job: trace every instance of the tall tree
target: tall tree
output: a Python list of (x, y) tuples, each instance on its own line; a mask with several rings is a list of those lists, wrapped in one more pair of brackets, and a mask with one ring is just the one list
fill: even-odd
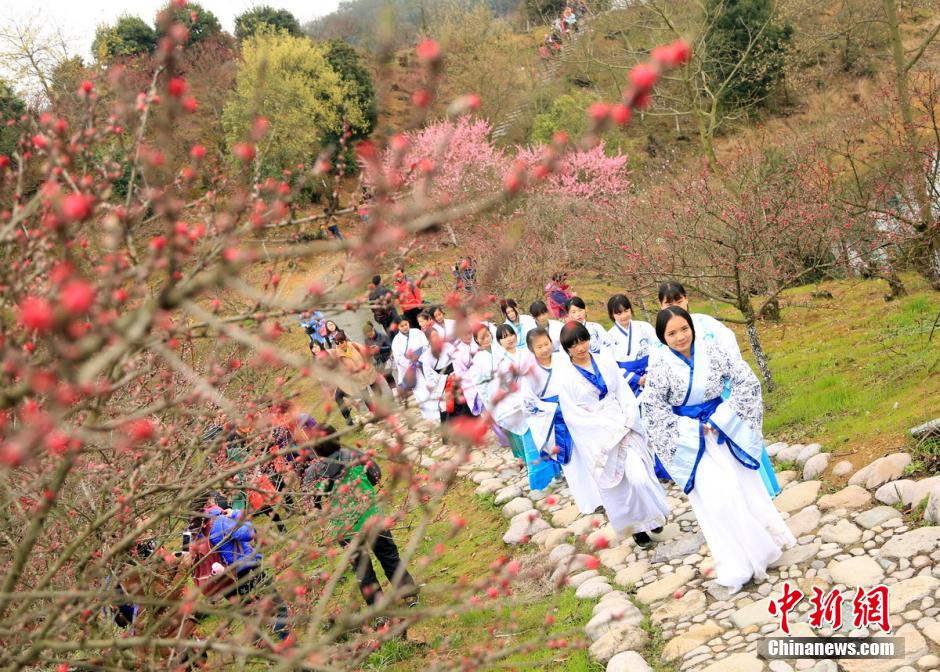
[[(924, 37), (909, 55), (904, 46), (899, 25), (897, 0), (883, 0), (883, 9), (890, 39), (894, 83), (908, 155), (913, 174), (910, 182), (916, 204), (916, 214), (911, 224), (917, 233), (914, 252), (914, 265), (936, 290), (940, 290), (940, 230), (935, 212), (940, 205), (931, 193), (936, 190), (938, 153), (936, 136), (926, 140), (921, 137), (915, 122), (914, 106), (910, 83), (911, 70), (920, 60), (927, 49), (940, 33), (940, 23)], [(929, 141), (934, 143), (934, 150), (925, 158), (923, 150)]]
[(172, 1), (158, 15), (156, 24), (158, 33), (160, 37), (164, 36), (175, 21), (189, 29), (189, 39), (188, 44), (192, 45), (222, 32), (221, 24), (216, 16), (196, 2), (188, 2), (182, 6), (178, 6)]
[(326, 58), (331, 67), (342, 79), (345, 83), (352, 87), (353, 95), (363, 113), (363, 123), (354, 129), (357, 135), (365, 136), (369, 135), (375, 126), (377, 119), (374, 82), (370, 73), (364, 65), (357, 51), (347, 43), (341, 40), (335, 39), (329, 42)]
[(327, 61), (324, 48), (308, 39), (262, 31), (242, 43), (242, 62), (237, 75), (236, 92), (224, 109), (223, 123), (230, 146), (245, 140), (254, 126), (257, 117), (264, 117), (270, 123), (270, 131), (259, 148), (258, 154), (263, 173), (276, 175), (283, 169), (312, 160), (328, 136), (336, 137), (342, 130), (345, 121), (355, 128), (362, 128), (365, 116), (352, 86), (342, 80)]
[(156, 47), (158, 40), (156, 30), (151, 26), (138, 17), (125, 14), (118, 18), (114, 25), (103, 24), (98, 26), (92, 46), (92, 54), (98, 62), (105, 62), (117, 57), (133, 56), (144, 53), (151, 53)]
[(732, 109), (745, 108), (762, 105), (784, 77), (785, 53), (792, 34), (792, 26), (779, 22), (775, 7), (775, 0), (708, 0), (706, 7), (707, 29), (703, 38), (705, 50), (704, 70), (708, 77), (714, 81), (728, 81), (719, 98), (719, 103)]
[(21, 131), (19, 120), (26, 110), (26, 106), (24, 102), (9, 86), (4, 80), (0, 79), (0, 155), (9, 156), (15, 150), (18, 137)]
[(275, 30), (285, 30), (289, 35), (298, 36), (302, 34), (300, 23), (292, 13), (285, 9), (276, 9), (268, 5), (261, 5), (248, 10), (237, 16), (235, 20), (235, 37), (240, 41), (255, 34), (260, 26), (267, 26)]

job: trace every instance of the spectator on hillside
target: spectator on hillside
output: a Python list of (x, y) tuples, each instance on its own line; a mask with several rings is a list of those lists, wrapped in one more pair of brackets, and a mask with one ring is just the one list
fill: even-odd
[(368, 296), (368, 300), (373, 306), (372, 310), (373, 316), (376, 322), (381, 326), (390, 339), (394, 335), (390, 330), (391, 325), (397, 323), (398, 319), (398, 314), (395, 308), (395, 295), (388, 287), (383, 285), (381, 276), (374, 275), (371, 283), (373, 287)]
[(381, 521), (381, 513), (375, 500), (381, 473), (377, 465), (360, 452), (342, 447), (332, 426), (324, 425), (321, 429), (325, 436), (314, 448), (317, 458), (308, 467), (304, 477), (305, 488), (313, 495), (313, 506), (328, 512), (330, 528), (340, 546), (356, 545), (350, 558), (364, 601), (371, 606), (384, 595), (370, 557), (374, 553), (397, 597), (405, 599), (410, 607), (417, 603), (418, 588), (414, 580), (402, 564), (397, 546), (390, 530), (383, 526), (377, 533), (366, 528), (367, 522)]
[(234, 584), (222, 595), (226, 599), (237, 597), (245, 603), (260, 601), (260, 598), (269, 598), (274, 605), (275, 616), (272, 630), (279, 639), (284, 639), (289, 632), (288, 609), (283, 599), (276, 590), (270, 577), (262, 567), (263, 555), (250, 545), (256, 541), (256, 532), (252, 523), (245, 518), (243, 511), (224, 509), (210, 495), (205, 511), (207, 519), (208, 541), (210, 547), (216, 550), (225, 569), (233, 574)]
[(367, 322), (363, 327), (364, 343), (372, 357), (377, 370), (381, 373), (393, 391), (396, 387), (394, 376), (394, 368), (391, 357), (391, 341), (388, 335), (379, 333), (375, 330), (374, 326), (371, 322)]
[(565, 7), (562, 16), (564, 22), (567, 29), (572, 32), (577, 32), (578, 28), (577, 23), (577, 17), (570, 5)]
[(417, 318), (418, 314), (423, 310), (424, 305), (421, 291), (416, 282), (406, 276), (403, 269), (399, 268), (395, 274), (395, 290), (402, 315), (407, 319), (412, 328), (420, 328)]

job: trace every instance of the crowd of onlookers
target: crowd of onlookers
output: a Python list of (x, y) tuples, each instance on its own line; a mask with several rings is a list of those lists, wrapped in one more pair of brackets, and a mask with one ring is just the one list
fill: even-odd
[(547, 59), (561, 50), (563, 40), (579, 30), (579, 20), (583, 20), (589, 13), (585, 0), (573, 0), (567, 3), (561, 14), (552, 21), (550, 31), (546, 33), (542, 44), (539, 49), (541, 59)]

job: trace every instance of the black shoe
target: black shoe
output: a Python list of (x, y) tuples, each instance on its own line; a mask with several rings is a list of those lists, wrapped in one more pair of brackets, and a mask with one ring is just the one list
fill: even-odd
[(663, 532), (663, 528), (664, 527), (660, 526), (650, 530), (654, 534), (660, 534)]
[(606, 510), (604, 506), (600, 505), (594, 510), (594, 514), (606, 514)]
[(654, 542), (653, 541), (646, 532), (641, 532), (633, 535), (633, 538), (637, 546), (642, 549), (646, 549), (652, 546)]

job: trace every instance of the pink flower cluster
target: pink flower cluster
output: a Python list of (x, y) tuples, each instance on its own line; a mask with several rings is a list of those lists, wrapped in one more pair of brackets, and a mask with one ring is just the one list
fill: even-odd
[[(499, 189), (501, 178), (510, 173), (513, 166), (524, 166), (526, 170), (535, 168), (547, 151), (546, 146), (518, 147), (509, 152), (495, 146), (490, 138), (491, 127), (487, 121), (463, 117), (456, 121), (438, 121), (418, 131), (410, 132), (397, 142), (399, 148), (404, 141), (406, 149), (399, 162), (394, 150), (386, 151), (381, 158), (382, 168), (386, 175), (399, 174), (390, 181), (405, 191), (414, 190), (425, 178), (430, 181), (430, 193), (440, 201), (463, 200)], [(575, 198), (594, 198), (625, 193), (630, 187), (626, 169), (627, 157), (623, 155), (607, 156), (602, 142), (590, 149), (569, 148), (557, 163), (554, 171), (533, 171), (537, 179), (530, 185), (531, 191)]]

